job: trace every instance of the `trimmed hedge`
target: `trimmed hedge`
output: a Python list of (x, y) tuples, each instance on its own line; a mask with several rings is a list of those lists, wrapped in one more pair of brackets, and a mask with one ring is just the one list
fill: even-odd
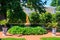
[(23, 38), (1, 38), (0, 40), (26, 40)]
[(38, 26), (39, 27), (24, 27), (14, 26), (7, 31), (11, 34), (18, 34), (29, 35), (34, 35), (45, 34), (47, 33), (47, 30), (43, 28)]

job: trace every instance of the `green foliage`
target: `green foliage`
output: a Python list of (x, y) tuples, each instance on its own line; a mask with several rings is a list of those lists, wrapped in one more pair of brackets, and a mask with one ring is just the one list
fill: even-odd
[(39, 14), (34, 12), (30, 14), (32, 15), (29, 16), (30, 23), (33, 24), (39, 24), (40, 20), (39, 18)]
[(60, 6), (60, 0), (52, 0), (51, 5), (52, 6)]
[(0, 20), (0, 25), (5, 25), (7, 22), (7, 20)]
[(59, 6), (56, 8), (58, 12), (59, 10), (60, 12), (60, 6)]
[(51, 23), (53, 19), (52, 16), (52, 14), (47, 12), (45, 13), (40, 14), (36, 13), (31, 13), (30, 17), (29, 15), (30, 23), (33, 24), (38, 24), (42, 26), (43, 24), (43, 26), (47, 26), (49, 22), (50, 23)]
[(56, 17), (57, 21), (60, 21), (60, 12), (56, 12)]
[(60, 27), (60, 12), (56, 12), (56, 19), (58, 23), (58, 27)]
[[(8, 10), (7, 13), (7, 18), (10, 20), (7, 22), (12, 23), (25, 23), (26, 21), (26, 14), (25, 13), (21, 11), (20, 13), (16, 12), (18, 13), (15, 13), (10, 10)], [(14, 21), (13, 22), (13, 20), (14, 20)]]
[(46, 24), (48, 28), (51, 27), (51, 28), (54, 27), (52, 28), (58, 27), (58, 23), (56, 18), (56, 14), (51, 14), (50, 23), (49, 20), (47, 24)]
[(41, 0), (24, 0), (23, 4), (24, 3), (25, 5), (25, 1), (27, 5), (26, 6), (35, 10), (35, 11), (40, 13), (45, 12), (45, 9), (43, 5), (45, 5), (47, 1), (48, 0), (44, 0), (46, 1), (44, 2)]
[[(16, 0), (16, 1), (13, 0), (13, 1), (11, 1), (11, 4), (7, 6), (9, 6), (8, 10), (7, 10), (7, 16), (9, 20), (9, 23), (25, 23), (26, 22), (26, 14), (23, 11), (22, 7), (21, 8), (20, 1), (19, 0)], [(10, 7), (10, 6), (12, 6)], [(13, 2), (14, 1), (14, 2)], [(14, 20), (14, 21), (13, 21)]]
[(44, 25), (46, 20), (45, 14), (43, 13), (41, 14), (40, 15), (40, 25)]
[[(1, 13), (2, 14), (3, 14), (8, 17), (9, 18), (6, 18), (10, 20), (7, 22), (12, 23), (25, 23), (26, 19), (26, 14), (24, 13), (22, 8), (20, 4), (20, 0), (5, 0), (7, 1), (3, 0), (5, 1), (1, 0), (0, 3), (1, 7), (1, 11), (0, 9)], [(6, 14), (7, 15), (5, 15), (5, 14)]]
[(14, 34), (18, 34), (29, 35), (35, 35), (42, 34), (46, 34), (47, 32), (48, 31), (43, 28), (38, 26), (39, 27), (24, 27), (14, 26), (8, 30), (9, 33)]
[(58, 22), (53, 22), (53, 21), (47, 25), (49, 26), (47, 27), (53, 27), (54, 28), (58, 27)]
[(51, 22), (48, 22), (47, 27), (55, 27), (53, 28), (58, 27), (58, 23), (56, 19), (56, 14), (52, 14)]
[(46, 23), (51, 22), (52, 16), (52, 14), (47, 12), (45, 14), (46, 19)]
[(32, 34), (36, 34), (34, 35), (41, 34), (46, 34), (47, 32), (48, 31), (43, 28), (38, 26), (32, 29)]
[(42, 38), (41, 40), (60, 40), (60, 38), (58, 37), (50, 37), (46, 38)]
[(27, 40), (24, 38), (1, 38), (1, 40)]
[(47, 12), (45, 13), (40, 14), (40, 24), (46, 26), (49, 24), (47, 23), (51, 23), (52, 19), (52, 14)]
[(55, 22), (57, 21), (56, 16), (56, 14), (52, 14), (52, 21)]
[(30, 27), (26, 27), (23, 33), (24, 35), (28, 35), (32, 34), (32, 28)]
[(24, 30), (24, 28), (18, 26), (14, 26), (8, 30), (9, 33), (14, 34), (22, 34)]
[[(26, 22), (26, 14), (24, 12), (22, 8), (20, 0), (0, 0), (0, 4), (1, 6), (0, 6), (0, 14), (4, 14), (5, 17), (8, 19), (8, 23), (25, 23)], [(27, 4), (28, 6), (30, 4), (31, 7), (32, 7), (33, 9), (35, 9), (36, 12), (40, 12), (41, 13), (41, 12), (45, 12), (44, 6), (43, 5), (46, 4), (46, 1), (45, 2), (42, 2), (42, 0), (27, 0), (27, 1), (25, 0), (25, 1), (24, 0), (21, 0), (24, 1), (24, 2), (21, 2), (25, 4), (24, 2), (26, 1)], [(7, 14), (6, 14), (7, 13)], [(7, 16), (7, 17), (6, 16)]]

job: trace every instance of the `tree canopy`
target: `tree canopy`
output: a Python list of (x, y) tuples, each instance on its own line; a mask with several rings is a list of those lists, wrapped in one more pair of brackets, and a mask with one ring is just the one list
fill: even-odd
[[(20, 23), (22, 21), (23, 22), (24, 21), (25, 23), (26, 16), (25, 12), (23, 10), (22, 5), (20, 0), (0, 0), (0, 14), (4, 14), (5, 16), (5, 18), (8, 14), (9, 22), (18, 23)], [(35, 8), (35, 11), (40, 13), (45, 12), (44, 5), (46, 4), (46, 0), (45, 2), (42, 2), (42, 0), (22, 0), (22, 3), (24, 3), (24, 6), (26, 2), (28, 7), (29, 6), (33, 8), (34, 10)], [(13, 20), (14, 20), (14, 21), (13, 22)]]
[(60, 11), (60, 0), (52, 0), (51, 5), (52, 6), (56, 7), (56, 10), (59, 11)]
[(44, 5), (46, 4), (47, 0), (44, 1), (46, 2), (44, 2), (41, 0), (25, 0), (23, 1), (26, 5), (27, 2), (27, 6), (34, 9), (37, 13), (37, 11), (40, 13), (45, 12), (45, 8)]
[(52, 6), (60, 6), (60, 0), (52, 0), (51, 5)]

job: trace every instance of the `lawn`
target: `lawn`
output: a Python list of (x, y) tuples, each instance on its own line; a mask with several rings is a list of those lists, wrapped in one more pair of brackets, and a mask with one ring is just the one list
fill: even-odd
[(58, 37), (50, 37), (46, 38), (42, 38), (41, 40), (60, 40), (60, 38)]
[(25, 38), (0, 38), (0, 40), (25, 40)]

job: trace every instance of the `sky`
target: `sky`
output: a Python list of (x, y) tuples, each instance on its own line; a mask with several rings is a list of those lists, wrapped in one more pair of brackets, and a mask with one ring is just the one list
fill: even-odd
[[(53, 1), (49, 0), (48, 0), (46, 6), (50, 6), (50, 3)], [(41, 0), (44, 1), (46, 0)]]

